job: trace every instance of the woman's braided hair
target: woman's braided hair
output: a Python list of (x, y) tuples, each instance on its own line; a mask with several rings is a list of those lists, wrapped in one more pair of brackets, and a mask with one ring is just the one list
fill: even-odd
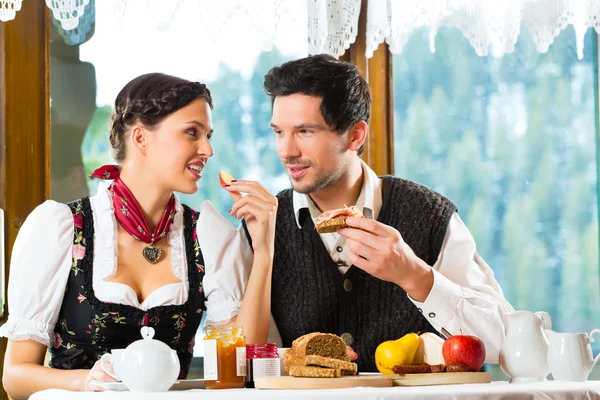
[(140, 123), (148, 128), (153, 128), (169, 115), (184, 107), (196, 99), (204, 98), (212, 110), (213, 106), (211, 94), (208, 88), (203, 84), (160, 73), (150, 73), (138, 77), (129, 82), (120, 92), (115, 101), (115, 105), (110, 122), (110, 134), (109, 139), (115, 160), (120, 164), (125, 159), (125, 134), (133, 124)]

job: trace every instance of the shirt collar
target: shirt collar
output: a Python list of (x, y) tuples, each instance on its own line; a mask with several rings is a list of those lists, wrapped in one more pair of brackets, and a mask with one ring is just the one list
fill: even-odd
[[(363, 172), (363, 184), (355, 206), (363, 213), (366, 218), (377, 219), (382, 206), (382, 191), (381, 180), (373, 170), (361, 159), (361, 164)], [(309, 211), (311, 217), (314, 219), (322, 213), (308, 194), (304, 194), (293, 191), (293, 201), (294, 213), (298, 227), (301, 229), (302, 227), (300, 219), (301, 210), (306, 209)], [(348, 207), (353, 204), (347, 204)]]

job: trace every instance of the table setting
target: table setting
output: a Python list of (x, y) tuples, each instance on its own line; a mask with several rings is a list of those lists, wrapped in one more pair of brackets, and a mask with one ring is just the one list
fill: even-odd
[[(581, 399), (600, 398), (600, 381), (586, 380), (600, 357), (593, 357), (591, 345), (599, 329), (586, 333), (561, 333), (553, 331), (550, 316), (545, 312), (515, 311), (507, 316), (505, 338), (500, 355), (500, 367), (510, 381), (492, 381), (490, 372), (480, 372), (486, 349), (477, 338), (467, 335), (455, 335), (445, 339), (432, 339), (430, 334), (408, 336), (380, 344), (375, 357), (380, 373), (356, 373), (354, 364), (345, 360), (345, 344), (337, 335), (316, 333), (306, 335), (293, 342), (292, 349), (270, 348), (269, 354), (259, 351), (267, 346), (251, 347), (231, 336), (213, 335), (204, 344), (206, 353), (205, 379), (177, 380), (180, 366), (176, 353), (165, 344), (153, 338), (155, 332), (149, 327), (141, 327), (141, 339), (132, 343), (125, 349), (116, 349), (102, 356), (101, 367), (117, 382), (95, 382), (105, 391), (90, 393), (52, 389), (34, 393), (31, 400), (78, 399), (99, 398), (105, 399), (200, 398), (213, 399), (226, 397), (233, 399), (271, 398), (300, 399), (405, 399), (414, 398), (479, 399), (560, 398)], [(213, 390), (215, 380), (227, 389)], [(455, 372), (454, 365), (463, 365), (466, 371)], [(251, 363), (247, 358), (247, 348), (251, 350)], [(225, 377), (225, 369), (231, 369), (232, 375)], [(238, 382), (244, 382), (245, 388), (240, 388)]]

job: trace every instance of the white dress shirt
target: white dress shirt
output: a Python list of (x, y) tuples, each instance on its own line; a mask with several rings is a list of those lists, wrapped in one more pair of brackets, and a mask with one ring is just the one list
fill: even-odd
[[(462, 334), (471, 334), (480, 338), (486, 345), (486, 362), (497, 363), (504, 336), (504, 314), (515, 311), (505, 298), (492, 270), (476, 251), (475, 240), (456, 212), (450, 221), (438, 259), (432, 267), (434, 278), (433, 287), (426, 300), (422, 303), (409, 298), (413, 302), (435, 329), (443, 333), (442, 329), (453, 335)], [(363, 185), (356, 205), (366, 218), (377, 219), (382, 206), (382, 188), (381, 179), (361, 160), (363, 171)], [(351, 264), (348, 258), (348, 250), (344, 237), (336, 233), (327, 233), (320, 236), (333, 260), (337, 262), (341, 274), (345, 273)], [(308, 208), (313, 219), (322, 214), (308, 195), (294, 192), (293, 197), (294, 210), (299, 229), (299, 213), (302, 208)]]
[[(54, 328), (58, 318), (72, 262), (74, 221), (71, 211), (67, 205), (48, 200), (38, 207), (30, 214), (21, 228), (12, 251), (8, 293), (9, 319), (0, 329), (0, 335), (13, 340), (34, 340), (48, 346), (52, 345)], [(117, 225), (110, 196), (104, 187), (97, 195), (90, 198), (94, 223), (93, 287), (97, 298), (103, 302), (129, 305), (144, 310), (159, 306), (180, 305), (187, 301), (189, 289), (183, 223), (183, 207), (176, 197), (176, 215), (166, 238), (170, 247), (170, 260), (173, 273), (181, 282), (165, 285), (155, 290), (141, 304), (132, 288), (124, 284), (106, 281), (115, 275), (117, 268), (117, 246), (116, 241)], [(214, 207), (208, 200), (201, 205), (196, 230), (205, 263), (205, 275), (203, 281), (207, 311), (206, 315), (207, 323), (217, 323), (227, 321), (238, 314), (252, 263), (252, 251), (241, 229), (236, 230)]]

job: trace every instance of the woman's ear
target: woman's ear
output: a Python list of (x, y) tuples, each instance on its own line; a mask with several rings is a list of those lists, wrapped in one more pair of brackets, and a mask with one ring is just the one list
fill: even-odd
[(133, 149), (143, 156), (147, 155), (146, 154), (146, 149), (148, 141), (148, 132), (144, 127), (140, 125), (135, 125), (132, 129), (130, 137), (130, 141)]
[(367, 136), (369, 127), (367, 123), (361, 120), (353, 124), (348, 131), (348, 149), (353, 151), (357, 151), (365, 143)]

